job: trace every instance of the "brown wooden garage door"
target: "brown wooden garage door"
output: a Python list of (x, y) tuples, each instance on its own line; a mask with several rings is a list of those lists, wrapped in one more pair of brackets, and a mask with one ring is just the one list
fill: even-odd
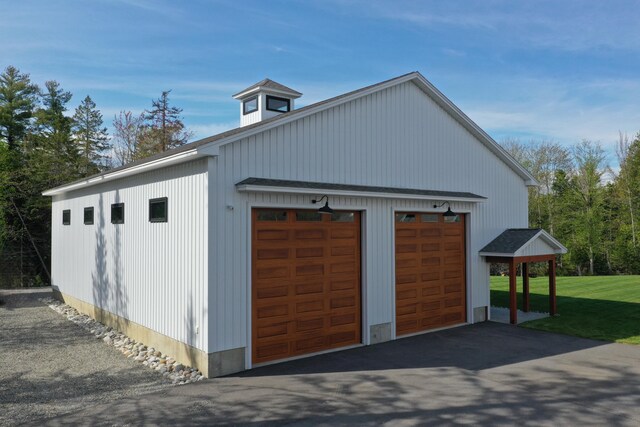
[(396, 335), (403, 335), (466, 322), (465, 270), (465, 217), (459, 214), (457, 222), (445, 222), (442, 214), (409, 213), (396, 213)]
[(321, 215), (317, 211), (293, 210), (253, 209), (252, 235), (252, 363), (260, 363), (360, 343), (361, 339), (360, 229), (360, 214), (356, 212), (337, 212), (332, 215)]

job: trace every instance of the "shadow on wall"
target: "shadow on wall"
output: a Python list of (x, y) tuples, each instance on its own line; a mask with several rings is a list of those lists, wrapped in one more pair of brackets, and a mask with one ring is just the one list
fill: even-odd
[(187, 309), (185, 316), (186, 340), (185, 348), (188, 359), (186, 362), (191, 366), (196, 366), (198, 358), (198, 352), (194, 345), (197, 341), (196, 328), (200, 326), (195, 324), (197, 320), (194, 315), (194, 310), (191, 291), (188, 296)]
[(208, 363), (208, 360), (202, 360), (203, 351), (198, 349), (199, 337), (206, 333), (206, 325), (201, 325), (199, 320), (206, 318), (207, 309), (203, 308), (201, 316), (196, 316), (194, 306), (194, 301), (191, 292), (190, 292), (187, 299), (187, 310), (184, 318), (185, 332), (185, 337), (186, 343), (182, 343), (187, 360), (181, 362), (186, 363), (203, 371), (206, 366), (200, 366), (204, 363)]
[[(102, 323), (121, 330), (129, 324), (127, 311), (128, 301), (123, 289), (122, 266), (122, 224), (110, 224), (114, 229), (115, 234), (113, 244), (111, 259), (113, 263), (112, 269), (113, 277), (109, 276), (109, 253), (106, 236), (106, 210), (103, 195), (100, 194), (97, 210), (98, 214), (96, 232), (95, 261), (95, 270), (92, 274), (94, 313), (93, 317)], [(112, 312), (117, 315), (115, 325), (112, 318), (106, 318), (104, 311)], [(120, 202), (119, 191), (116, 191), (115, 204)]]

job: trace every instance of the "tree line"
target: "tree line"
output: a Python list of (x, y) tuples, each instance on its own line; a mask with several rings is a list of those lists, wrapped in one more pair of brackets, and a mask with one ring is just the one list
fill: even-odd
[(0, 287), (28, 286), (49, 283), (49, 271), (51, 247), (51, 200), (41, 194), (44, 190), (108, 170), (184, 144), (191, 138), (192, 134), (184, 125), (181, 115), (182, 109), (171, 105), (169, 99), (170, 91), (163, 91), (158, 99), (151, 100), (151, 108), (137, 115), (124, 109), (113, 118), (113, 134), (109, 136), (102, 114), (88, 94), (72, 112), (68, 111), (73, 95), (54, 80), (47, 81), (41, 86), (31, 81), (30, 75), (8, 65), (0, 75)]
[(586, 140), (568, 148), (549, 141), (523, 143), (517, 140), (504, 140), (502, 146), (532, 173), (540, 185), (529, 189), (529, 226), (546, 229), (568, 248), (568, 253), (559, 259), (559, 275), (640, 274), (640, 242), (638, 232), (638, 214), (640, 210), (640, 132), (633, 138), (620, 132), (615, 151), (618, 168), (610, 167), (607, 154), (600, 143)]
[[(193, 136), (181, 119), (182, 109), (171, 105), (169, 99), (170, 91), (163, 91), (158, 99), (152, 100), (150, 108), (138, 114), (124, 109), (113, 118), (111, 136), (107, 131), (102, 114), (88, 94), (71, 113), (67, 110), (73, 96), (56, 81), (46, 81), (41, 87), (32, 82), (29, 75), (9, 65), (0, 75), (0, 287), (26, 286), (49, 283), (48, 271), (51, 251), (51, 202), (40, 194), (44, 190), (117, 167), (184, 144)], [(640, 274), (640, 137), (640, 133), (633, 138), (621, 134), (616, 146), (617, 168), (610, 168), (605, 152), (599, 143), (586, 140), (571, 147), (552, 142), (521, 142), (513, 139), (503, 141), (503, 147), (535, 176), (540, 185), (529, 189), (529, 226), (544, 228), (566, 245), (570, 251), (559, 259), (559, 274)]]

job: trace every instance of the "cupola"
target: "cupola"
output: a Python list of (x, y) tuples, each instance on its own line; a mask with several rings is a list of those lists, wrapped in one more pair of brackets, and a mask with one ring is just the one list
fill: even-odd
[(294, 100), (300, 97), (301, 93), (267, 78), (241, 91), (232, 97), (240, 101), (240, 125), (245, 126), (294, 110)]

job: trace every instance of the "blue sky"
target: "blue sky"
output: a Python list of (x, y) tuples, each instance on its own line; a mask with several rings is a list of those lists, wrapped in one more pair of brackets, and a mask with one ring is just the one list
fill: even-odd
[(304, 105), (417, 69), (498, 141), (510, 137), (553, 140), (569, 145), (584, 139), (599, 141), (611, 150), (619, 131), (635, 135), (640, 129), (640, 7), (639, 1), (373, 1), (182, 1), (120, 0), (65, 1), (47, 0), (0, 0), (0, 67), (14, 64), (39, 84), (53, 78), (75, 94), (70, 106), (74, 108), (87, 93), (96, 101), (108, 125), (119, 110), (143, 111), (163, 90), (172, 89), (172, 103), (184, 109), (185, 122), (200, 138), (238, 126), (238, 105), (231, 95), (266, 76), (304, 93), (297, 105)]

